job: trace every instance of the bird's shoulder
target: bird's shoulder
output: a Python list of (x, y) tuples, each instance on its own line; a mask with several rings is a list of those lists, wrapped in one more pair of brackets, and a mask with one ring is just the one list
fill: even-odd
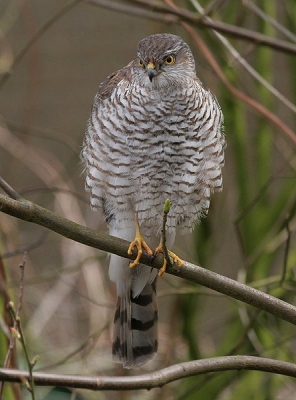
[(105, 81), (102, 82), (99, 86), (98, 92), (97, 95), (100, 100), (104, 100), (110, 98), (113, 92), (116, 88), (118, 88), (119, 83), (123, 81), (127, 83), (127, 84), (130, 82), (131, 78), (131, 70), (133, 62), (130, 62), (129, 64), (121, 69), (114, 72), (107, 77)]

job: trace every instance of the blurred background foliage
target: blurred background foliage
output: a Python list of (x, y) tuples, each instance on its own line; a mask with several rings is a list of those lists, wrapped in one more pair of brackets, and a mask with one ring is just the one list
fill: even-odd
[[(295, 144), (273, 120), (242, 101), (224, 84), (190, 34), (179, 24), (165, 22), (164, 18), (152, 19), (104, 8), (92, 1), (36, 0), (0, 0), (0, 173), (21, 195), (70, 219), (102, 231), (107, 231), (103, 218), (90, 210), (88, 197), (85, 193), (79, 158), (86, 123), (98, 84), (109, 74), (134, 59), (137, 42), (147, 35), (159, 32), (170, 32), (180, 35), (191, 47), (196, 60), (197, 76), (217, 97), (224, 113), (227, 143), (223, 193), (214, 196), (208, 217), (198, 224), (193, 234), (178, 238), (175, 249), (184, 259), (245, 283), (295, 304), (295, 275), (296, 257), (295, 234), (296, 181)], [(125, 371), (111, 361), (111, 337), (115, 292), (107, 277), (107, 259), (104, 253), (70, 241), (43, 228), (0, 214), (1, 283), (0, 288), (0, 364), (3, 365), (9, 343), (8, 334), (11, 321), (5, 307), (8, 299), (18, 302), (20, 265), (24, 251), (28, 252), (25, 274), (24, 298), (21, 318), (30, 354), (41, 356), (35, 370), (92, 375), (118, 375), (152, 371), (182, 361), (233, 354), (257, 355), (293, 362), (296, 354), (295, 328), (283, 321), (204, 288), (170, 276), (164, 276), (158, 284), (160, 315), (160, 349), (155, 360), (139, 371)], [(245, 95), (261, 104), (290, 129), (295, 131), (296, 66), (295, 55), (229, 36), (228, 42), (258, 74), (283, 96), (274, 94), (246, 70), (234, 55), (210, 29), (195, 25), (196, 33), (211, 52), (230, 84)], [(77, 391), (81, 399), (144, 399), (192, 399), (245, 400), (295, 399), (296, 384), (291, 378), (253, 371), (233, 371), (193, 377), (148, 392), (96, 393)], [(178, 6), (194, 12), (200, 4), (212, 19), (292, 43), (296, 41), (296, 9), (294, 0), (215, 0), (191, 1), (175, 1)], [(36, 388), (37, 399), (74, 399), (76, 394), (66, 390)], [(5, 384), (4, 399), (9, 400), (23, 398), (18, 385)], [(9, 366), (26, 367), (21, 349), (18, 344)], [(109, 1), (119, 9), (124, 3), (136, 8), (137, 2)], [(140, 11), (153, 12), (142, 3)], [(26, 47), (33, 37), (35, 41), (30, 47)]]

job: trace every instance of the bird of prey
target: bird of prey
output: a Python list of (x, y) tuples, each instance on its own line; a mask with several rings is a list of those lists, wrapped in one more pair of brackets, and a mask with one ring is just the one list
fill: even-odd
[[(182, 233), (190, 232), (198, 220), (208, 213), (211, 192), (222, 190), (222, 177), (221, 170), (223, 166), (225, 141), (223, 130), (223, 115), (216, 99), (202, 84), (196, 75), (195, 62), (189, 46), (178, 36), (166, 33), (150, 35), (139, 42), (136, 58), (126, 66), (110, 75), (100, 86), (94, 101), (86, 132), (82, 154), (86, 177), (86, 190), (90, 192), (91, 204), (94, 209), (102, 209), (111, 235), (130, 241), (129, 255), (136, 247), (138, 256), (129, 266), (127, 260), (116, 255), (110, 255), (109, 277), (116, 283), (118, 298), (114, 321), (113, 359), (129, 369), (145, 363), (153, 357), (158, 348), (156, 286), (157, 270), (140, 264), (140, 258), (143, 251), (150, 255), (163, 251), (161, 242), (158, 246), (161, 234), (163, 206), (166, 199), (170, 200), (171, 208), (167, 218), (166, 241), (168, 248), (172, 247), (177, 229)], [(169, 251), (169, 256), (181, 266), (183, 262), (173, 253)]]

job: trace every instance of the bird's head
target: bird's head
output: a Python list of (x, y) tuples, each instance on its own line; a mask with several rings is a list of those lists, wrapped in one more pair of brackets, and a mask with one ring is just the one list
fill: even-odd
[(195, 77), (195, 64), (193, 56), (189, 47), (180, 37), (170, 34), (156, 34), (147, 37), (139, 42), (137, 52), (137, 59), (134, 63), (139, 79), (144, 86), (148, 86), (155, 85), (160, 87), (165, 86), (172, 85), (174, 86), (180, 84), (190, 77)]

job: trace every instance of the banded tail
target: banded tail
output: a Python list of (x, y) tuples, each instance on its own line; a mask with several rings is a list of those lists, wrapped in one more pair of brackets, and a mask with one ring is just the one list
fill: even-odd
[[(114, 361), (122, 363), (124, 368), (131, 368), (139, 366), (149, 361), (154, 356), (157, 351), (158, 346), (157, 331), (158, 317), (156, 291), (156, 277), (153, 282), (148, 282), (139, 294), (135, 293), (131, 288), (125, 296), (118, 296), (117, 306), (114, 319), (114, 332), (112, 352)], [(140, 267), (147, 269), (147, 267), (138, 266)]]

